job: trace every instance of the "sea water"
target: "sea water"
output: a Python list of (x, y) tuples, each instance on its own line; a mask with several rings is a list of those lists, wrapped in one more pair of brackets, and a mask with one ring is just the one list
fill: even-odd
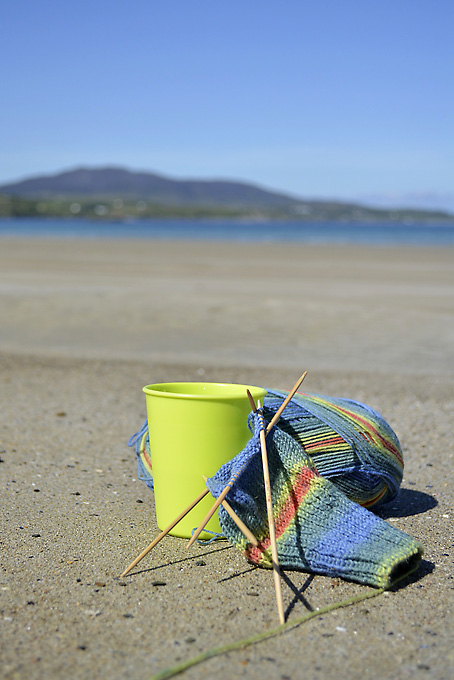
[(400, 222), (332, 222), (235, 220), (215, 219), (185, 220), (167, 219), (111, 221), (82, 219), (34, 218), (1, 218), (0, 223), (0, 236), (38, 237), (107, 238), (174, 239), (207, 240), (247, 242), (298, 242), (312, 244), (412, 245), (417, 246), (454, 246), (454, 223)]

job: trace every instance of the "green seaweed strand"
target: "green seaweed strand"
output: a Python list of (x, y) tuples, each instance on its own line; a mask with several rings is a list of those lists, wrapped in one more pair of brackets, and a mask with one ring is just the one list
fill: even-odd
[(293, 621), (288, 622), (270, 630), (258, 634), (235, 642), (218, 647), (213, 648), (181, 663), (163, 670), (152, 676), (149, 680), (167, 680), (183, 672), (189, 668), (199, 664), (206, 660), (231, 651), (244, 648), (248, 646), (279, 635), (291, 629), (299, 626), (313, 618), (341, 608), (347, 607), (357, 603), (377, 596), (383, 593), (386, 589), (377, 589), (348, 599), (307, 613), (302, 617)]

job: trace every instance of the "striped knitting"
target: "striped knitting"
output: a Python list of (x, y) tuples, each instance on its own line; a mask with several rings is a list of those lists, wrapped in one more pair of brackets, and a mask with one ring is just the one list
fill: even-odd
[[(382, 416), (368, 406), (353, 400), (297, 393), (284, 411), (279, 422), (279, 428), (288, 433), (300, 443), (321, 475), (329, 479), (351, 499), (369, 508), (392, 500), (398, 493), (403, 474), (403, 456), (397, 436)], [(264, 415), (269, 422), (286, 396), (285, 392), (269, 390), (264, 402)]]
[[(279, 561), (281, 567), (337, 576), (378, 587), (387, 588), (399, 577), (415, 569), (422, 555), (422, 548), (414, 539), (395, 528), (349, 499), (329, 480), (321, 476), (296, 439), (275, 426), (267, 437), (268, 458)], [(231, 543), (244, 552), (249, 561), (262, 567), (271, 567), (272, 563), (259, 435), (260, 425), (258, 417), (249, 417), (253, 435), (243, 451), (219, 469), (217, 473), (206, 482), (213, 496), (217, 497), (229, 482), (236, 480), (226, 499), (260, 542), (258, 547), (251, 546), (223, 508), (219, 509), (219, 519), (224, 533)]]

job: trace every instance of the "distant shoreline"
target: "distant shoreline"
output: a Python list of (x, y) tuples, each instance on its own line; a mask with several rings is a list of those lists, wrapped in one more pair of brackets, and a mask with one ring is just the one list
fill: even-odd
[(317, 221), (322, 220), (346, 220), (350, 221), (414, 219), (420, 221), (437, 219), (454, 221), (454, 214), (444, 209), (425, 209), (406, 206), (386, 208), (338, 199), (311, 199), (284, 193), (239, 180), (203, 179), (178, 179), (147, 171), (134, 171), (119, 166), (89, 167), (82, 166), (54, 174), (37, 176), (0, 186), (0, 216), (43, 216), (66, 217), (70, 216), (118, 218), (133, 217), (157, 218), (169, 217), (178, 218), (227, 217), (262, 218)]
[(198, 214), (171, 212), (167, 213), (147, 215), (139, 214), (126, 214), (122, 216), (66, 214), (16, 214), (6, 215), (0, 214), (0, 220), (34, 220), (38, 221), (55, 220), (64, 220), (70, 222), (81, 220), (96, 222), (112, 222), (127, 223), (133, 221), (171, 221), (176, 220), (189, 222), (194, 220), (202, 221), (261, 222), (277, 223), (281, 222), (306, 224), (319, 223), (336, 223), (340, 225), (347, 223), (351, 223), (367, 225), (382, 224), (418, 224), (442, 226), (449, 226), (454, 225), (454, 215), (434, 216), (430, 213), (424, 213), (424, 217), (404, 216), (382, 216), (362, 218), (323, 218), (305, 216), (285, 216), (261, 214), (229, 213), (202, 211)]
[(412, 220), (416, 222), (432, 222), (454, 224), (454, 214), (439, 210), (399, 209), (384, 209), (355, 205), (324, 202), (310, 202), (301, 206), (249, 206), (235, 205), (159, 203), (151, 201), (132, 199), (113, 199), (109, 197), (90, 198), (64, 197), (32, 198), (4, 195), (0, 194), (0, 218), (17, 219), (53, 219), (127, 220), (177, 219), (181, 220), (202, 219), (217, 219), (300, 222), (362, 222), (371, 223), (396, 222), (400, 223)]
[(454, 247), (454, 222), (419, 222), (411, 220), (395, 222), (308, 221), (232, 218), (175, 219), (167, 218), (119, 220), (72, 218), (5, 218), (0, 218), (0, 237), (99, 239), (168, 240), (172, 241), (179, 240), (248, 243), (294, 243), (324, 245), (405, 246)]

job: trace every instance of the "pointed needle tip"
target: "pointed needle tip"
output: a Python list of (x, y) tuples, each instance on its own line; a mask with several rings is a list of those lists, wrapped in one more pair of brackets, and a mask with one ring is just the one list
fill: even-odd
[(252, 409), (255, 414), (257, 409), (257, 408), (253, 397), (248, 388), (247, 390), (247, 395)]

